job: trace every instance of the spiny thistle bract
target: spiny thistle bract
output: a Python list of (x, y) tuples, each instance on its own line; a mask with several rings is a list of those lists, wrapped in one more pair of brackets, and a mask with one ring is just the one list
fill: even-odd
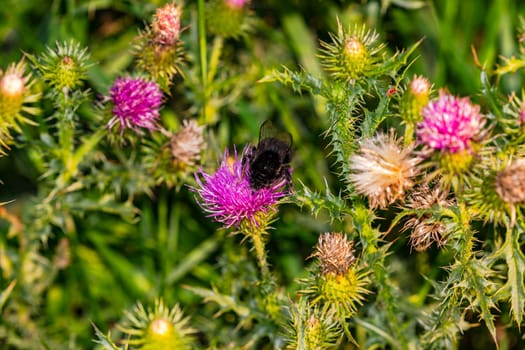
[(45, 81), (56, 90), (60, 91), (64, 89), (73, 90), (80, 87), (87, 76), (87, 69), (92, 65), (88, 62), (90, 57), (87, 48), (81, 48), (79, 44), (72, 41), (62, 43), (57, 42), (54, 48), (48, 47), (45, 53), (38, 57), (27, 54), (26, 55), (31, 62), (40, 72)]
[(184, 54), (184, 50), (180, 39), (181, 29), (182, 4), (177, 5), (169, 3), (157, 9), (153, 18), (151, 25), (138, 35), (133, 52), (137, 58), (137, 67), (150, 75), (153, 80), (157, 82), (164, 91), (168, 92), (173, 78), (177, 73), (181, 73), (181, 64)]
[(357, 259), (354, 254), (353, 246), (353, 242), (348, 239), (345, 233), (321, 233), (314, 252), (311, 256), (316, 258), (316, 261), (312, 268), (310, 276), (299, 281), (303, 287), (299, 293), (310, 300), (311, 305), (318, 305), (323, 308), (325, 307), (333, 311), (337, 316), (344, 317), (351, 317), (357, 310), (357, 306), (362, 304), (368, 291), (366, 287), (368, 283), (368, 273), (361, 267), (357, 263)]
[(335, 345), (342, 334), (342, 330), (332, 309), (323, 309), (318, 306), (311, 306), (304, 297), (296, 303), (291, 302), (287, 309), (289, 318), (289, 322), (284, 326), (285, 332), (285, 337), (287, 344), (286, 349), (291, 350), (301, 349), (318, 350), (323, 350)]
[(365, 80), (370, 74), (374, 74), (374, 70), (381, 61), (380, 53), (384, 50), (385, 45), (379, 41), (379, 36), (374, 30), (367, 30), (364, 26), (360, 28), (356, 27), (346, 30), (344, 29), (342, 24), (338, 21), (338, 34), (330, 34), (332, 42), (321, 42), (321, 50), (320, 55), (321, 62), (327, 72), (331, 74), (336, 80), (350, 82)]
[(30, 91), (33, 84), (30, 73), (26, 74), (25, 62), (21, 61), (15, 64), (11, 64), (3, 73), (0, 69), (0, 155), (4, 155), (6, 150), (13, 141), (12, 130), (19, 132), (21, 123), (34, 124), (27, 116), (35, 115), (39, 113), (40, 109), (31, 105), (39, 100), (41, 94)]
[(385, 208), (398, 199), (403, 197), (405, 191), (413, 186), (415, 177), (418, 171), (416, 166), (421, 160), (412, 154), (413, 146), (403, 147), (399, 144), (399, 140), (396, 140), (395, 136), (392, 131), (390, 134), (379, 133), (374, 137), (361, 140), (358, 152), (352, 155), (350, 159), (350, 167), (352, 171), (350, 176), (350, 180), (354, 186), (357, 193), (365, 195), (368, 199), (371, 208)]
[(482, 163), (473, 180), (472, 185), (469, 190), (465, 195), (470, 206), (476, 214), (486, 222), (492, 222), (495, 224), (508, 224), (511, 228), (515, 225), (518, 213), (525, 203), (525, 158), (521, 157), (513, 160), (513, 158), (508, 156), (503, 156), (499, 159), (493, 156)]
[(131, 346), (141, 350), (156, 350), (160, 349), (169, 350), (183, 350), (192, 349), (194, 340), (192, 335), (196, 332), (189, 324), (189, 317), (184, 317), (183, 312), (178, 304), (171, 308), (167, 307), (161, 299), (156, 299), (153, 308), (146, 309), (140, 302), (131, 310), (125, 313), (125, 320), (117, 326), (126, 336), (121, 341)]

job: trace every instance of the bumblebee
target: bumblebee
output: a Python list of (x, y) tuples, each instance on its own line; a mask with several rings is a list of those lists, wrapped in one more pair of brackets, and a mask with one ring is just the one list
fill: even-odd
[(244, 153), (242, 159), (242, 163), (244, 167), (248, 166), (248, 174), (251, 187), (256, 190), (267, 187), (284, 178), (290, 188), (292, 187), (291, 176), (292, 171), (290, 164), (292, 157), (292, 145), (293, 141), (290, 133), (281, 131), (274, 127), (271, 121), (267, 120), (262, 124), (260, 128), (258, 144), (247, 149)]

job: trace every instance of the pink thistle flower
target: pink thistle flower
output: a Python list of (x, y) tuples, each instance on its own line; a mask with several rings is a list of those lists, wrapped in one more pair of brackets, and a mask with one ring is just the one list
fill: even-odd
[(286, 195), (286, 179), (270, 186), (258, 189), (254, 189), (250, 186), (249, 169), (243, 165), (235, 149), (233, 159), (230, 161), (228, 149), (226, 150), (217, 170), (214, 174), (209, 174), (201, 170), (195, 173), (195, 177), (198, 187), (189, 187), (194, 192), (201, 198), (196, 198), (197, 202), (206, 213), (216, 221), (224, 224), (226, 228), (233, 226), (238, 227), (244, 220), (248, 220), (251, 225), (258, 227), (257, 215), (261, 212), (265, 214), (269, 211), (276, 210), (274, 206), (278, 200)]
[(248, 4), (249, 0), (225, 0), (225, 3), (231, 8), (236, 9), (240, 9), (244, 7)]
[(410, 90), (411, 93), (416, 96), (428, 96), (430, 92), (431, 88), (431, 84), (427, 78), (420, 76), (415, 75), (409, 86)]
[(113, 104), (113, 118), (109, 121), (108, 126), (111, 130), (116, 124), (120, 124), (120, 132), (127, 128), (133, 129), (140, 128), (145, 128), (151, 130), (157, 128), (157, 121), (159, 117), (159, 110), (162, 103), (163, 95), (158, 85), (154, 82), (139, 78), (123, 77), (125, 78), (117, 78), (110, 90), (110, 99)]
[(166, 4), (164, 7), (157, 9), (151, 26), (155, 36), (155, 40), (158, 44), (171, 46), (176, 44), (180, 36), (181, 28), (181, 23), (180, 23), (182, 12), (182, 6), (176, 6), (173, 4)]
[(419, 124), (416, 132), (419, 142), (433, 149), (453, 153), (465, 150), (470, 150), (470, 143), (480, 132), (485, 122), (480, 111), (480, 107), (471, 103), (469, 98), (459, 98), (451, 95), (441, 90), (438, 99), (430, 102), (426, 106), (422, 111), (423, 119)]

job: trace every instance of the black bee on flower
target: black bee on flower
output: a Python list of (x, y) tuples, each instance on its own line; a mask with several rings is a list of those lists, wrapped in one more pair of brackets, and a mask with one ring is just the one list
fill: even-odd
[(249, 147), (243, 152), (242, 161), (243, 167), (247, 167), (250, 185), (255, 190), (268, 187), (280, 180), (285, 180), (290, 188), (294, 188), (291, 179), (292, 169), (290, 165), (292, 157), (292, 146), (293, 142), (291, 134), (287, 132), (281, 131), (275, 127), (269, 119), (261, 125), (258, 143), (256, 146)]

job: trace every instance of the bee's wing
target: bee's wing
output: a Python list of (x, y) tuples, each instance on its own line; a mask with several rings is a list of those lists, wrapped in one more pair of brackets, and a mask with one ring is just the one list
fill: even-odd
[(270, 138), (275, 138), (280, 140), (290, 147), (291, 147), (293, 142), (292, 135), (288, 132), (282, 131), (275, 127), (271, 121), (272, 120), (267, 120), (260, 126), (259, 141), (260, 142), (265, 139)]

